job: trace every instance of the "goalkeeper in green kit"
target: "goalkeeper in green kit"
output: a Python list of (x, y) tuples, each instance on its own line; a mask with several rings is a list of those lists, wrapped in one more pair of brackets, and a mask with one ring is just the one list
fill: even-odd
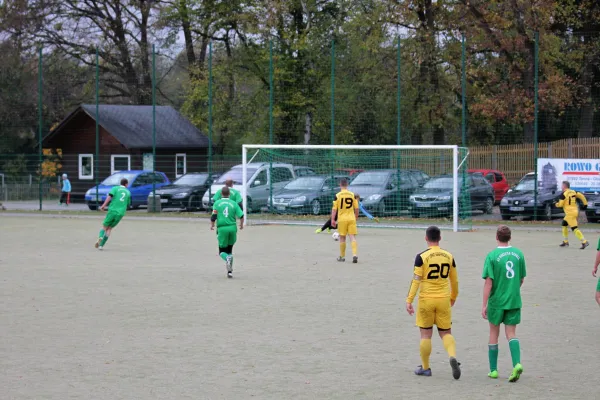
[(110, 203), (107, 214), (102, 224), (102, 228), (99, 233), (99, 237), (94, 246), (101, 251), (108, 240), (113, 228), (116, 227), (124, 216), (131, 202), (131, 196), (130, 192), (127, 188), (128, 184), (128, 180), (124, 178), (120, 182), (120, 186), (116, 186), (111, 189), (104, 203), (100, 208), (103, 212)]
[(217, 235), (220, 257), (226, 262), (227, 274), (227, 278), (232, 278), (233, 266), (233, 257), (232, 250), (237, 238), (237, 229), (236, 218), (240, 219), (239, 229), (243, 230), (244, 213), (238, 204), (230, 198), (230, 188), (226, 186), (221, 189), (222, 198), (216, 201), (213, 206), (213, 212), (211, 218), (211, 230), (215, 229), (215, 222), (218, 229)]

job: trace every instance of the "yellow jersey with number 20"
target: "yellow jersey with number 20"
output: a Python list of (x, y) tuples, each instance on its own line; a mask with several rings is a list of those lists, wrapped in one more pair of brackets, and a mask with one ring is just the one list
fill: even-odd
[(338, 222), (345, 222), (356, 221), (355, 210), (359, 208), (358, 202), (355, 198), (353, 193), (345, 189), (343, 189), (336, 195), (336, 199), (333, 203), (333, 209), (337, 211), (337, 218)]

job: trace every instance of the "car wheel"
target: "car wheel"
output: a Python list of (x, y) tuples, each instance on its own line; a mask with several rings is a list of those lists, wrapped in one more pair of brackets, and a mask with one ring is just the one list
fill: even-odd
[(252, 211), (252, 200), (249, 198), (247, 198), (247, 205), (246, 203), (247, 210), (244, 210), (245, 213), (250, 214)]
[(599, 221), (599, 219), (595, 217), (587, 217), (588, 224), (589, 223), (598, 223)]
[(313, 215), (320, 215), (321, 211), (321, 206), (319, 201), (315, 199), (311, 203), (311, 211)]
[(93, 211), (95, 211), (99, 208), (96, 205), (88, 204), (88, 208)]
[(485, 214), (493, 214), (494, 200), (493, 198), (488, 198), (486, 201), (485, 205), (485, 209), (483, 210)]
[(510, 220), (511, 216), (509, 215), (501, 214), (502, 221), (503, 220), (505, 221)]
[(551, 221), (552, 219), (552, 208), (550, 203), (547, 203), (544, 208), (544, 219), (548, 221)]
[(386, 210), (385, 202), (382, 200), (379, 204), (377, 209), (378, 215), (382, 217), (385, 216)]
[(200, 210), (201, 208), (201, 199), (196, 195), (191, 195), (188, 201), (188, 205), (186, 208), (187, 211), (191, 211)]

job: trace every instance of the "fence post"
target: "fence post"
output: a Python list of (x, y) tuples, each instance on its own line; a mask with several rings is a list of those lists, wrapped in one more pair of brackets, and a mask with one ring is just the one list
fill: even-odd
[[(400, 35), (397, 38), (397, 103), (397, 137), (396, 144), (401, 146), (401, 46)], [(397, 154), (396, 162), (397, 170), (397, 177), (398, 199), (401, 199), (400, 171), (401, 169), (401, 150), (397, 150), (396, 154)], [(403, 206), (400, 203), (399, 206)]]
[(99, 134), (99, 53), (98, 48), (96, 45), (95, 70), (95, 162), (94, 173), (96, 189), (95, 198), (96, 210), (99, 210), (100, 206), (99, 193), (99, 178), (100, 174), (99, 165), (99, 149), (100, 145)]
[(538, 151), (538, 112), (539, 106), (538, 102), (539, 68), (539, 32), (535, 32), (535, 43), (534, 66), (534, 174), (535, 178), (534, 197), (534, 220), (537, 220), (537, 209), (538, 187), (538, 173), (537, 169)]
[(492, 169), (496, 170), (498, 169), (497, 156), (497, 145), (493, 145), (492, 148)]
[[(273, 66), (273, 45), (272, 41), (269, 41), (269, 144), (273, 144), (274, 129), (273, 122), (273, 73), (274, 75)], [(269, 154), (269, 172), (270, 178), (268, 179), (269, 183), (269, 194), (268, 207), (270, 211), (273, 211), (272, 207), (273, 191), (273, 172), (272, 165), (273, 155), (271, 151)]]
[[(157, 207), (156, 200), (156, 181), (154, 178), (154, 174), (156, 171), (156, 79), (155, 48), (155, 43), (152, 46), (152, 141), (153, 163), (152, 195), (152, 204), (153, 210), (155, 213), (160, 205), (160, 203)], [(147, 205), (150, 207), (150, 204)]]
[(548, 158), (552, 158), (552, 142), (549, 142), (547, 146), (548, 152), (547, 150), (548, 154)]
[[(210, 178), (212, 175), (212, 166), (213, 126), (212, 114), (213, 110), (212, 99), (213, 94), (212, 85), (213, 76), (212, 65), (212, 58), (213, 52), (212, 39), (209, 43), (208, 70), (208, 135), (208, 166), (207, 170)], [(208, 204), (210, 204), (212, 197), (211, 189), (212, 185), (210, 185), (208, 191), (208, 198), (209, 196)]]
[(465, 36), (463, 33), (461, 44), (461, 56), (462, 74), (461, 78), (462, 94), (462, 113), (461, 118), (462, 142), (462, 146), (466, 147), (467, 142), (466, 133), (466, 43)]
[(568, 157), (566, 158), (573, 158), (573, 142), (572, 138), (569, 138), (567, 144), (568, 142)]
[[(38, 177), (39, 191), (39, 211), (42, 211), (43, 203), (42, 174), (43, 152), (43, 138), (42, 136), (43, 130), (43, 73), (42, 69), (43, 63), (42, 61), (43, 49), (42, 45), (39, 48), (38, 75), (38, 116), (39, 120), (38, 122), (39, 126), (38, 131), (38, 139), (39, 173)], [(30, 186), (31, 184), (31, 174), (30, 176)]]

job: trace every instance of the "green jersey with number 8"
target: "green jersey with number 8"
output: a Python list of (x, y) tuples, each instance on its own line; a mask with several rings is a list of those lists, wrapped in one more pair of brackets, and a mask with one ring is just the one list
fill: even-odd
[(240, 218), (244, 216), (244, 214), (242, 210), (237, 203), (232, 200), (228, 198), (223, 198), (216, 201), (213, 207), (213, 214), (217, 215), (216, 225), (219, 228), (230, 226), (236, 227), (236, 217)]
[(488, 307), (496, 309), (508, 310), (522, 308), (522, 303), (520, 290), (521, 284), (521, 280), (526, 277), (526, 265), (524, 255), (519, 249), (510, 246), (508, 247), (499, 247), (490, 252), (485, 261), (482, 277), (483, 279), (490, 278), (494, 281), (488, 301)]
[(109, 193), (109, 196), (113, 196), (109, 205), (109, 211), (122, 215), (126, 215), (125, 214), (130, 204), (131, 199), (131, 195), (129, 190), (123, 186), (114, 186)]

